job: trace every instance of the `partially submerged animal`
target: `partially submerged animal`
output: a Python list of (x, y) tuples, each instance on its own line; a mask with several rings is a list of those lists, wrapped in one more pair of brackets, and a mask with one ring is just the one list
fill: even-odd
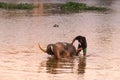
[(58, 42), (54, 44), (48, 44), (47, 48), (46, 49), (42, 48), (40, 44), (38, 44), (40, 49), (44, 52), (50, 55), (52, 55), (56, 57), (58, 59), (60, 59), (62, 57), (71, 57), (75, 55), (76, 55), (76, 50), (75, 46), (69, 43), (63, 42)]

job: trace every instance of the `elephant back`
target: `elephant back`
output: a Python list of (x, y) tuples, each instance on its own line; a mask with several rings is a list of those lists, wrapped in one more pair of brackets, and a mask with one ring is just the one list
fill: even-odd
[(76, 50), (75, 46), (69, 43), (66, 43), (66, 49), (70, 54), (70, 56), (72, 56), (76, 55)]

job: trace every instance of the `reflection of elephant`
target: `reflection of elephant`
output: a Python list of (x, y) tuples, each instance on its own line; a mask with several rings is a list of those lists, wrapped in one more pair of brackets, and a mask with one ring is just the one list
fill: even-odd
[(73, 57), (69, 59), (64, 59), (56, 60), (56, 58), (54, 57), (49, 57), (48, 56), (47, 61), (45, 61), (41, 62), (39, 66), (38, 72), (39, 74), (42, 70), (43, 73), (44, 69), (42, 68), (46, 68), (45, 72), (47, 73), (54, 74), (60, 74), (65, 73), (63, 74), (68, 73), (73, 73), (75, 68), (73, 67), (75, 66), (74, 63), (74, 57)]
[(43, 71), (42, 67), (43, 68), (46, 67), (45, 73), (46, 71), (46, 73), (55, 74), (60, 74), (65, 73), (63, 74), (67, 73), (66, 74), (72, 73), (73, 74), (77, 72), (77, 74), (84, 75), (86, 66), (86, 57), (79, 56), (81, 57), (73, 57), (69, 59), (64, 59), (56, 60), (56, 58), (54, 57), (48, 57), (47, 61), (46, 62), (44, 61), (40, 63), (38, 71), (39, 72)]
[(51, 74), (57, 74), (66, 73), (70, 72), (68, 73), (73, 73), (73, 69), (74, 65), (73, 61), (74, 59), (73, 58), (69, 59), (63, 59), (57, 60), (53, 57), (49, 57), (46, 63), (46, 68), (47, 72)]
[(76, 50), (75, 46), (72, 45), (72, 44), (64, 42), (58, 42), (54, 44), (49, 44), (47, 47), (47, 49), (43, 49), (40, 45), (39, 43), (39, 48), (44, 52), (50, 54), (48, 55), (53, 55), (58, 59), (60, 59), (62, 57), (70, 57), (71, 55), (71, 57), (75, 55), (76, 55)]
[(86, 57), (80, 57), (79, 59), (78, 70), (78, 74), (82, 74), (85, 73), (86, 61)]

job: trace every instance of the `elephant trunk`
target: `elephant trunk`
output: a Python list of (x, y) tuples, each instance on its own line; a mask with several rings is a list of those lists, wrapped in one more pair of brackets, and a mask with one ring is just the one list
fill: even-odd
[(38, 45), (40, 49), (41, 50), (46, 53), (47, 53), (46, 49), (45, 49), (42, 47), (41, 46), (38, 42)]

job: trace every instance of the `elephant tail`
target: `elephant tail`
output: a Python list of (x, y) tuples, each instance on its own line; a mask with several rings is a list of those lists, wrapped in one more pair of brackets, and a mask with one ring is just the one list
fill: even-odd
[(45, 49), (42, 47), (41, 46), (38, 42), (38, 45), (40, 49), (41, 50), (46, 53), (47, 53), (46, 49)]

